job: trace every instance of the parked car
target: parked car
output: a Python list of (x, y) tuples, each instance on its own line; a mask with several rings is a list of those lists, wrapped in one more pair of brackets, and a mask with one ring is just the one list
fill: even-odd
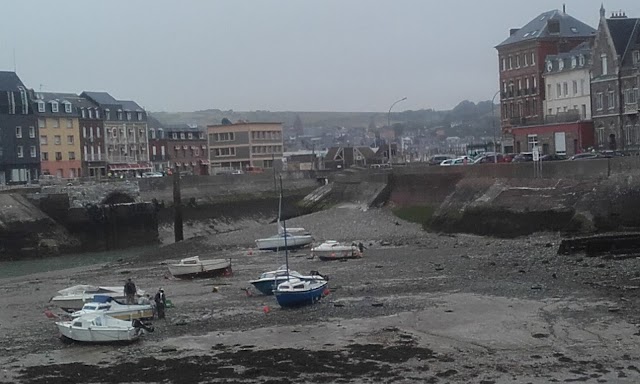
[(474, 161), (473, 164), (489, 164), (497, 162), (497, 163), (501, 163), (505, 162), (505, 159), (503, 154), (494, 154), (496, 155), (490, 154), (492, 155), (485, 155), (481, 156)]
[(600, 156), (603, 157), (608, 158), (619, 157), (623, 157), (626, 155), (623, 153), (618, 151), (610, 150), (605, 150), (600, 152)]
[(433, 155), (428, 161), (428, 165), (432, 166), (439, 165), (443, 162), (443, 161), (452, 159), (452, 156), (448, 155)]
[(163, 173), (159, 172), (146, 172), (142, 173), (142, 178), (153, 178), (162, 177), (164, 176)]
[(541, 161), (556, 161), (567, 160), (567, 156), (563, 155), (553, 154), (545, 154), (547, 155), (542, 155), (540, 158)]
[(533, 161), (533, 153), (531, 152), (523, 152), (513, 157), (512, 162), (526, 162)]
[(459, 158), (446, 160), (441, 163), (440, 166), (456, 166), (468, 164), (473, 164), (473, 162), (467, 157), (461, 157)]
[(584, 160), (597, 159), (602, 157), (599, 154), (595, 153), (580, 153), (582, 154), (577, 154), (571, 157), (569, 160)]

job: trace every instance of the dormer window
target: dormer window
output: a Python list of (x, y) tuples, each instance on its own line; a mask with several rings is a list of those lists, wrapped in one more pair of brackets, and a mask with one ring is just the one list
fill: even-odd
[(584, 55), (580, 55), (579, 58), (579, 64), (581, 67), (585, 65), (585, 57)]
[(601, 57), (601, 63), (602, 75), (607, 75), (608, 73), (608, 63), (607, 56), (606, 54), (602, 54)]
[(55, 102), (51, 102), (52, 110), (52, 112), (56, 113), (59, 112), (59, 107), (58, 103), (54, 101)]
[(106, 120), (110, 120), (110, 111), (109, 109), (105, 109), (105, 118)]
[(559, 70), (562, 71), (564, 68), (564, 59), (560, 59), (558, 65)]
[(577, 59), (574, 55), (571, 60), (571, 66), (572, 68), (576, 68), (577, 64)]
[(123, 120), (123, 112), (122, 110), (118, 110), (117, 113), (117, 119), (119, 120)]
[(86, 110), (83, 108), (81, 108), (81, 114), (82, 118), (86, 118)]
[(71, 103), (67, 102), (65, 104), (64, 102), (65, 108), (65, 113), (71, 113), (72, 111), (72, 107)]
[(142, 116), (143, 118), (142, 114), (143, 116), (142, 112), (137, 112), (137, 119), (138, 121), (142, 121)]
[(130, 121), (132, 117), (132, 116), (131, 112), (126, 112), (126, 116), (127, 120), (128, 120)]
[(93, 111), (94, 110), (90, 109), (88, 111), (89, 118), (92, 119), (93, 117)]
[(101, 118), (100, 117), (99, 109), (97, 107), (95, 110), (95, 118), (97, 119)]
[(46, 109), (44, 101), (41, 101), (41, 100), (37, 102), (38, 104), (38, 112), (42, 113), (46, 111)]

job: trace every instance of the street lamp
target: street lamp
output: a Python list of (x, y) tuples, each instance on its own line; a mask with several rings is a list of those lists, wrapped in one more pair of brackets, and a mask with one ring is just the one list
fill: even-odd
[(494, 156), (494, 164), (497, 164), (496, 135), (495, 116), (494, 112), (495, 100), (496, 96), (501, 92), (497, 91), (494, 95), (492, 99), (492, 113), (491, 118), (493, 130), (493, 136)]
[[(390, 107), (388, 113), (388, 126), (391, 130), (390, 114), (393, 107), (400, 102), (405, 100), (408, 98), (406, 97), (403, 98), (398, 100), (393, 103)], [(389, 150), (388, 154), (389, 160), (389, 166), (392, 167), (392, 154), (391, 139), (389, 139), (388, 150)]]

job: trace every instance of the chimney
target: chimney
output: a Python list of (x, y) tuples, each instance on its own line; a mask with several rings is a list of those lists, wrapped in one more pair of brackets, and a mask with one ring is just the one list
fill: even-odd
[(510, 36), (512, 36), (520, 30), (519, 28), (514, 28), (510, 29)]
[(563, 4), (563, 14), (566, 14), (566, 4)]

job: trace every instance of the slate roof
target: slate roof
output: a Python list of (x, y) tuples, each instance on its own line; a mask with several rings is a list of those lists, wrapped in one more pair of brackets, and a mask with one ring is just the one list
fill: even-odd
[(139, 106), (136, 102), (128, 100), (119, 100), (114, 104), (119, 104), (121, 105), (123, 110), (128, 111), (143, 111), (143, 108)]
[[(553, 10), (541, 14), (527, 24), (505, 40), (496, 47), (497, 48), (526, 41), (536, 40), (540, 40), (551, 37), (561, 37), (566, 38), (595, 36), (596, 30), (588, 25), (576, 19), (568, 14), (558, 10)], [(548, 20), (555, 20), (559, 21), (560, 30), (559, 33), (553, 34), (549, 32), (548, 25)]]
[(36, 92), (36, 100), (42, 100), (46, 102), (57, 101), (61, 103), (66, 100), (73, 104), (74, 104), (74, 100), (78, 98), (77, 94), (69, 93), (64, 93), (42, 92)]
[(611, 18), (607, 20), (607, 25), (617, 54), (621, 56), (625, 54), (626, 50), (633, 35), (634, 30), (639, 23), (640, 25), (640, 19), (634, 18)]
[(84, 95), (99, 104), (108, 105), (116, 105), (120, 103), (108, 93), (106, 92), (100, 92), (86, 91), (81, 95)]
[(147, 123), (149, 128), (164, 128), (164, 125), (157, 119), (151, 115), (148, 114), (147, 117)]
[[(581, 69), (589, 68), (589, 62), (591, 55), (591, 46), (589, 42), (584, 42), (568, 52), (561, 53), (556, 55), (548, 55), (544, 61), (551, 61), (553, 68), (550, 72), (545, 64), (545, 74), (564, 72)], [(564, 60), (564, 67), (561, 71), (559, 67), (559, 60)], [(576, 57), (576, 67), (572, 69), (572, 58)], [(584, 56), (584, 61), (581, 66), (579, 58), (580, 56)]]
[(24, 87), (24, 85), (20, 79), (15, 72), (5, 71), (0, 71), (0, 91), (17, 91), (19, 87)]

